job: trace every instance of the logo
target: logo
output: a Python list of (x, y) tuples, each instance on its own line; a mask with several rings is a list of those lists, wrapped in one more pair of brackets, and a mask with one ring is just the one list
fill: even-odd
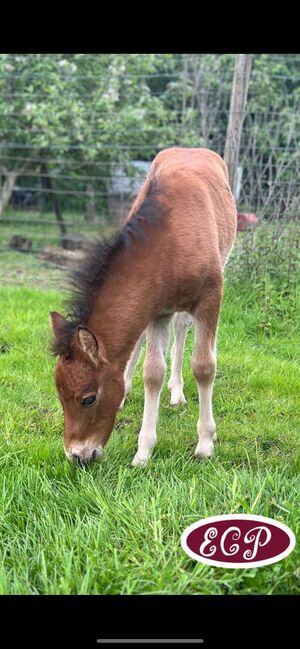
[(238, 514), (233, 514), (205, 518), (189, 526), (182, 534), (181, 543), (183, 550), (192, 558), (199, 562), (217, 567), (234, 568), (244, 568), (265, 566), (280, 561), (291, 553), (295, 546), (296, 541), (294, 533), (284, 524), (273, 519), (262, 516)]

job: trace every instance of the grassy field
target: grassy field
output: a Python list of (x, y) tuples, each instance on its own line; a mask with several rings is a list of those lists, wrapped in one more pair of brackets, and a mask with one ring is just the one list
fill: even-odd
[[(54, 214), (52, 211), (42, 213), (36, 210), (24, 210), (10, 207), (5, 209), (5, 212), (1, 218), (0, 239), (0, 252), (6, 250), (9, 246), (10, 241), (13, 235), (24, 236), (32, 240), (32, 248), (33, 252), (38, 252), (44, 247), (50, 245), (61, 245), (61, 233)], [(63, 214), (64, 222), (68, 232), (78, 232), (84, 234), (87, 238), (91, 239), (104, 233), (107, 234), (116, 228), (108, 226), (107, 222), (102, 214), (96, 214), (96, 222), (87, 223), (82, 212), (69, 212), (63, 210)]]
[(196, 445), (197, 391), (190, 367), (193, 333), (188, 334), (184, 371), (187, 405), (171, 407), (166, 384), (162, 394), (157, 445), (147, 469), (134, 469), (129, 466), (135, 452), (143, 405), (142, 357), (137, 369), (130, 398), (118, 416), (118, 421), (102, 461), (86, 470), (68, 464), (63, 452), (63, 420), (53, 381), (54, 360), (48, 354), (48, 312), (61, 306), (63, 295), (59, 289), (63, 282), (62, 271), (53, 271), (33, 257), (10, 253), (0, 256), (0, 277), (6, 285), (1, 288), (0, 377), (1, 390), (0, 411), (1, 430), (0, 449), (0, 594), (295, 594), (300, 592), (299, 549), (278, 564), (244, 570), (233, 570), (210, 567), (194, 562), (181, 550), (180, 537), (184, 528), (202, 517), (228, 513), (252, 513), (270, 516), (289, 525), (299, 539), (300, 523), (299, 498), (299, 400), (300, 378), (299, 351), (300, 342), (296, 292), (284, 293), (273, 290), (267, 278), (259, 287), (241, 286), (227, 278), (218, 342), (218, 370), (214, 393), (214, 410), (219, 439), (213, 460), (199, 463), (192, 457)]

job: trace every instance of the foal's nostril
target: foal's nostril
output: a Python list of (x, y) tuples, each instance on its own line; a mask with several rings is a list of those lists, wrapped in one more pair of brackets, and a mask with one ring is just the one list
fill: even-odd
[(98, 449), (96, 448), (89, 453), (89, 455), (81, 454), (74, 452), (72, 452), (71, 457), (73, 462), (81, 466), (87, 465), (88, 464), (95, 460), (96, 460), (99, 455), (100, 454)]
[(74, 463), (81, 464), (83, 461), (82, 457), (78, 454), (74, 453), (72, 453), (72, 459)]

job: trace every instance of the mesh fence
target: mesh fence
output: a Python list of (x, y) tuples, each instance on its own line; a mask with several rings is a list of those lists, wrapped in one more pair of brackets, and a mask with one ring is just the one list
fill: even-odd
[[(12, 242), (25, 237), (31, 241), (30, 250), (35, 253), (48, 244), (68, 245), (68, 235), (76, 233), (91, 239), (119, 226), (126, 215), (154, 157), (160, 150), (170, 146), (204, 146), (224, 154), (235, 59), (234, 55), (195, 54), (133, 55), (46, 54), (0, 55), (0, 250), (8, 250)], [(300, 55), (278, 54), (254, 55), (239, 158), (240, 184), (238, 211), (255, 212), (261, 220), (296, 220), (299, 214), (300, 158), (299, 152), (300, 102)]]

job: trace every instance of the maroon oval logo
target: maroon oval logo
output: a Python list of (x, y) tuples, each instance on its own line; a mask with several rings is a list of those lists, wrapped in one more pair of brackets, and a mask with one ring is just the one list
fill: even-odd
[(295, 546), (296, 541), (294, 533), (285, 524), (263, 516), (236, 514), (205, 518), (191, 525), (183, 533), (181, 539), (182, 548), (189, 556), (198, 561), (210, 565), (231, 568), (242, 568), (262, 566), (277, 562), (291, 553)]

